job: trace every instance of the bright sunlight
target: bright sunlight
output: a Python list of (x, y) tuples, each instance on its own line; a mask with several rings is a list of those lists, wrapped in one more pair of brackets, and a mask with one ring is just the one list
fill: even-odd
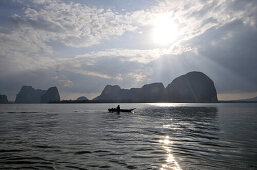
[(159, 45), (168, 45), (173, 42), (177, 39), (179, 33), (178, 30), (177, 25), (173, 23), (173, 22), (170, 17), (168, 17), (163, 15), (158, 17), (154, 20), (154, 24), (155, 26), (152, 33), (154, 43), (158, 44)]

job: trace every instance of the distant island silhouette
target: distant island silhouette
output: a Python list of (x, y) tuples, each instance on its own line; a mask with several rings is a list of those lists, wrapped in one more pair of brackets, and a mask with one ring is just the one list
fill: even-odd
[(87, 97), (83, 96), (79, 97), (75, 100), (80, 101), (88, 101), (89, 99)]
[(35, 89), (31, 86), (23, 86), (17, 95), (15, 101), (15, 103), (43, 103), (56, 102), (60, 102), (60, 96), (57, 87), (51, 87), (47, 90)]
[[(106, 85), (101, 94), (92, 100), (90, 100), (84, 96), (79, 97), (75, 100), (60, 100), (60, 96), (57, 87), (51, 87), (47, 90), (35, 89), (31, 86), (22, 86), (19, 92), (16, 96), (15, 103), (133, 103), (156, 102), (162, 102), (185, 103), (249, 103), (257, 103), (257, 97), (249, 99), (236, 100), (224, 101), (218, 101), (216, 89), (214, 83), (208, 76), (201, 72), (193, 71), (176, 78), (165, 88), (162, 82), (155, 83), (143, 85), (141, 88), (121, 89), (119, 85)], [(0, 95), (0, 103), (3, 104), (9, 103), (6, 95)]]
[(141, 88), (121, 89), (119, 85), (106, 85), (101, 94), (92, 100), (64, 100), (60, 103), (126, 103), (133, 102), (137, 103), (148, 102), (178, 102), (183, 103), (181, 102), (190, 103), (214, 103), (218, 102), (217, 93), (216, 89), (212, 80), (208, 76), (201, 72), (194, 71), (178, 77), (173, 80), (165, 89), (163, 83), (155, 83), (143, 85)]
[(1, 95), (0, 93), (0, 104), (7, 104), (8, 102), (7, 96), (5, 95)]
[(188, 102), (192, 103), (197, 102), (205, 102), (207, 103), (218, 102), (216, 89), (212, 80), (208, 76), (201, 72), (190, 72), (186, 74), (176, 78), (165, 88), (162, 83), (154, 83), (145, 85), (140, 88), (122, 89), (117, 85), (107, 85), (99, 96), (93, 99), (93, 101), (120, 102), (125, 102), (123, 101), (130, 102)]

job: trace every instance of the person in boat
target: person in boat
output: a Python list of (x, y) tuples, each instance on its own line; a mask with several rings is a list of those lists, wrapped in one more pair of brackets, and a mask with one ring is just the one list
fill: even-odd
[(117, 106), (117, 111), (120, 111), (120, 105)]

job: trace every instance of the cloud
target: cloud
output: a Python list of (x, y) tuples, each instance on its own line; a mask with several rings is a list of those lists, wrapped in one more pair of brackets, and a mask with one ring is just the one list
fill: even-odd
[(257, 3), (254, 1), (243, 1), (235, 0), (237, 1), (214, 0), (204, 1), (200, 0), (192, 1), (188, 0), (180, 1), (173, 1), (165, 0), (156, 5), (149, 9), (132, 12), (130, 15), (131, 20), (139, 26), (139, 28), (143, 26), (154, 27), (155, 20), (162, 16), (169, 18), (171, 22), (175, 23), (179, 29), (179, 37), (175, 43), (171, 44), (172, 49), (175, 46), (184, 46), (187, 41), (203, 34), (207, 31), (211, 29), (218, 29), (229, 23), (236, 21), (242, 21), (246, 26), (256, 27), (256, 19)]
[(168, 50), (164, 49), (154, 49), (148, 50), (130, 49), (106, 49), (108, 50), (96, 51), (81, 55), (76, 56), (74, 59), (81, 60), (85, 59), (86, 61), (87, 59), (96, 60), (96, 58), (109, 57), (113, 57), (117, 58), (118, 57), (125, 61), (129, 61), (141, 63), (148, 63), (160, 57), (162, 55), (171, 53)]
[(242, 21), (238, 21), (233, 23), (228, 24), (218, 30), (212, 30), (207, 33), (203, 36), (201, 36), (192, 41), (192, 43), (199, 47), (198, 50), (199, 55), (200, 55), (219, 66), (223, 68), (223, 71), (213, 70), (220, 76), (217, 76), (216, 81), (220, 92), (231, 92), (235, 91), (244, 92), (252, 92), (257, 91), (256, 86), (257, 88), (256, 72), (254, 71), (257, 65), (255, 61), (257, 60), (256, 53), (257, 46), (256, 45), (257, 40), (256, 36), (257, 34), (257, 30), (245, 25)]
[[(53, 47), (48, 43), (53, 42), (58, 42), (75, 48), (92, 46), (100, 43), (104, 40), (108, 39), (112, 36), (121, 36), (126, 31), (131, 31), (136, 28), (125, 19), (126, 16), (121, 15), (109, 9), (106, 10), (101, 8), (90, 7), (76, 3), (66, 3), (56, 0), (50, 0), (46, 1), (30, 1), (34, 4), (28, 3), (24, 6), (24, 14), (14, 14), (9, 18), (10, 22), (13, 26), (7, 31), (0, 32), (0, 52), (2, 67), (6, 69), (4, 66), (8, 63), (14, 68), (12, 71), (16, 70), (20, 71), (28, 69), (32, 69), (41, 68), (47, 66), (51, 66), (55, 63)], [(15, 64), (18, 67), (14, 67)]]
[(207, 31), (203, 34), (194, 38), (186, 43), (196, 48), (192, 50), (178, 55), (166, 55), (149, 64), (153, 70), (152, 79), (156, 81), (162, 81), (167, 84), (176, 77), (187, 72), (194, 70), (201, 71), (208, 75), (215, 83), (215, 85), (219, 93), (255, 93), (257, 92), (257, 86), (256, 71), (254, 71), (257, 66), (256, 46), (257, 38), (257, 30), (244, 24), (242, 21), (234, 21), (236, 22), (229, 23), (218, 29), (212, 29)]
[[(95, 45), (114, 36), (120, 36), (125, 32), (137, 29), (127, 21), (125, 16), (121, 15), (110, 9), (105, 9), (93, 7), (76, 3), (66, 3), (56, 0), (49, 0), (47, 1), (30, 1), (30, 3), (19, 2), (22, 4), (24, 3), (23, 13), (19, 11), (10, 16), (8, 25), (9, 29), (2, 25), (0, 31), (0, 70), (1, 72), (0, 77), (3, 81), (2, 86), (4, 90), (9, 86), (14, 86), (17, 92), (17, 86), (21, 86), (22, 79), (25, 84), (38, 85), (35, 81), (34, 73), (42, 76), (42, 81), (50, 83), (54, 81), (61, 86), (66, 87), (71, 87), (77, 84), (70, 80), (68, 72), (72, 72), (77, 76), (82, 74), (85, 78), (94, 77), (104, 79), (120, 79), (119, 77), (114, 78), (109, 75), (97, 72), (93, 70), (88, 70), (84, 68), (76, 67), (76, 62), (62, 61), (55, 57), (56, 52), (49, 43), (54, 42), (58, 42), (74, 48), (87, 47)], [(66, 73), (68, 75), (55, 75), (57, 66), (59, 66), (59, 71)], [(24, 77), (28, 77), (28, 81), (24, 81)]]
[(12, 17), (17, 23), (34, 28), (36, 31), (40, 31), (41, 36), (44, 37), (44, 42), (51, 41), (58, 41), (68, 46), (75, 47), (86, 47), (98, 44), (103, 40), (108, 39), (112, 36), (118, 36), (122, 35), (125, 31), (132, 31), (136, 29), (136, 27), (126, 20), (126, 16), (121, 15), (110, 9), (106, 9), (91, 7), (77, 3), (65, 3), (61, 1), (57, 0), (52, 0), (50, 1), (42, 2), (40, 3), (33, 1), (33, 3), (40, 4), (40, 8), (37, 10), (30, 7), (25, 8), (24, 15), (21, 16), (16, 14), (16, 15)]
[[(134, 78), (139, 81), (142, 81), (144, 76), (142, 76), (143, 73), (138, 73), (143, 71), (145, 65), (144, 61), (145, 61), (147, 57), (152, 60), (151, 56), (144, 56), (144, 54), (151, 52), (141, 50), (143, 51), (137, 50), (119, 49), (114, 49), (106, 51), (101, 51), (93, 52), (89, 54), (79, 55), (75, 57), (66, 59), (59, 59), (58, 62), (60, 66), (58, 70), (62, 71), (67, 70), (71, 71), (71, 72), (89, 76), (97, 77), (111, 80), (115, 82), (121, 82), (130, 77)], [(139, 55), (142, 55), (141, 59)], [(138, 78), (140, 74), (141, 78)]]
[[(170, 50), (172, 54), (166, 54), (149, 64), (153, 69), (152, 80), (161, 81), (168, 83), (177, 76), (189, 71), (196, 70), (204, 72), (211, 77), (214, 81), (219, 93), (228, 93), (257, 92), (256, 72), (254, 71), (257, 66), (255, 61), (257, 60), (256, 54), (257, 30), (257, 1), (219, 1), (165, 1), (161, 2), (159, 6), (153, 8), (152, 10), (164, 12), (174, 21), (180, 26), (180, 31), (184, 34), (176, 45), (177, 47)], [(189, 49), (179, 54), (175, 54), (173, 50), (185, 47)]]
[[(16, 0), (23, 6), (22, 10), (8, 15), (0, 25), (0, 76), (1, 82), (0, 89), (14, 95), (23, 84), (33, 85), (37, 88), (44, 88), (56, 84), (61, 88), (63, 94), (77, 94), (81, 93), (94, 94), (101, 91), (105, 84), (118, 84), (125, 88), (132, 87), (137, 87), (149, 82), (161, 81), (167, 84), (177, 76), (193, 70), (203, 71), (215, 81), (218, 91), (223, 93), (240, 91), (249, 92), (257, 91), (257, 86), (255, 70), (256, 66), (257, 23), (257, 1), (245, 1), (237, 0), (233, 1), (217, 0), (175, 1), (163, 0), (148, 8), (134, 11), (130, 10), (118, 10), (59, 0), (43, 0), (37, 1), (33, 0), (25, 2)], [(167, 16), (179, 29), (179, 35), (176, 41), (165, 47), (151, 45), (149, 38), (151, 31), (154, 27), (155, 19), (162, 15)], [(131, 41), (130, 36), (138, 36), (138, 40), (142, 38), (140, 42)], [(65, 58), (59, 54), (68, 51)], [(61, 48), (57, 47), (54, 43), (61, 44)], [(118, 38), (117, 44), (112, 43)]]

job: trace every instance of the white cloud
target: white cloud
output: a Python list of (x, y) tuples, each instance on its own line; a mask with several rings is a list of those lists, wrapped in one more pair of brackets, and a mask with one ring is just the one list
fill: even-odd
[[(1, 74), (6, 74), (23, 72), (30, 70), (48, 69), (49, 68), (54, 69), (56, 65), (60, 65), (59, 60), (55, 58), (55, 52), (49, 42), (56, 41), (75, 48), (92, 46), (100, 43), (104, 40), (111, 38), (111, 36), (121, 36), (124, 32), (136, 29), (136, 27), (130, 24), (130, 21), (126, 20), (126, 16), (121, 15), (110, 9), (105, 10), (101, 8), (91, 7), (76, 3), (67, 3), (57, 0), (47, 0), (35, 1), (33, 0), (34, 5), (25, 4), (23, 14), (13, 14), (10, 18), (15, 27), (10, 28), (7, 32), (0, 32), (0, 66)], [(104, 75), (93, 71), (83, 71), (83, 74), (105, 78), (109, 78), (108, 75)], [(66, 65), (64, 61), (60, 63)], [(78, 69), (73, 71), (78, 72)], [(24, 3), (21, 0), (20, 3)]]
[[(31, 1), (41, 6), (38, 10), (28, 5), (25, 9), (24, 15), (13, 15), (12, 19), (21, 26), (7, 34), (0, 33), (1, 40), (6, 42), (0, 47), (2, 56), (17, 56), (17, 52), (27, 58), (34, 56), (48, 56), (53, 54), (52, 48), (47, 43), (52, 41), (56, 41), (75, 48), (92, 46), (100, 43), (104, 40), (108, 40), (113, 36), (120, 36), (127, 31), (131, 31), (148, 25), (147, 29), (153, 27), (155, 18), (161, 15), (166, 15), (177, 25), (182, 36), (167, 49), (147, 49), (143, 50), (135, 49), (110, 49), (93, 52), (83, 55), (84, 57), (115, 56), (127, 57), (126, 60), (130, 61), (134, 61), (147, 64), (163, 55), (182, 53), (193, 47), (182, 45), (180, 44), (202, 34), (210, 28), (218, 28), (227, 23), (237, 20), (243, 20), (245, 24), (254, 25), (255, 19), (252, 14), (256, 11), (256, 7), (249, 8), (250, 3), (244, 7), (250, 10), (234, 10), (231, 8), (232, 2), (222, 0), (216, 1), (162, 1), (157, 5), (149, 9), (129, 12), (122, 15), (110, 9), (105, 10), (101, 8), (91, 7), (76, 3), (64, 3), (58, 0)], [(92, 58), (91, 63), (95, 63)], [(16, 53), (12, 55), (9, 53)]]
[[(208, 30), (212, 28), (218, 29), (225, 25), (237, 20), (243, 22), (243, 23), (256, 28), (256, 15), (257, 7), (256, 3), (252, 2), (229, 1), (223, 0), (212, 0), (204, 1), (200, 0), (190, 1), (191, 0), (175, 1), (165, 0), (160, 2), (158, 5), (146, 10), (136, 11), (130, 14), (130, 18), (134, 21), (133, 22), (140, 26), (144, 26), (153, 27), (154, 25), (155, 19), (162, 15), (168, 18), (170, 18), (170, 22), (175, 23), (179, 29), (180, 36), (177, 41), (170, 45), (170, 49), (176, 46), (181, 46), (182, 43), (194, 38), (203, 34)], [(233, 7), (239, 4), (240, 8)]]
[(119, 57), (123, 60), (126, 61), (130, 61), (142, 63), (148, 63), (158, 58), (162, 55), (171, 53), (165, 49), (157, 49), (147, 50), (129, 49), (106, 49), (108, 50), (96, 51), (81, 55), (76, 56), (74, 59), (74, 60), (78, 60), (82, 61), (83, 59), (89, 62), (90, 63), (94, 63), (92, 62), (90, 62), (91, 61), (97, 58), (104, 57)]
[[(51, 3), (44, 3), (37, 12), (35, 9), (29, 8), (25, 8), (25, 15), (21, 17), (25, 20), (32, 26), (36, 29), (40, 29), (40, 34), (45, 37), (44, 41), (52, 41), (52, 40), (61, 42), (68, 46), (76, 47), (86, 47), (98, 44), (103, 40), (109, 39), (110, 37), (115, 35), (119, 36), (128, 31), (132, 31), (136, 29), (130, 22), (126, 20), (125, 16), (118, 14), (110, 9), (105, 10), (101, 8), (91, 7), (84, 5), (76, 3), (64, 3), (60, 1), (56, 0), (52, 0)], [(41, 22), (40, 28), (35, 27), (37, 26), (32, 25), (33, 21), (36, 22)], [(49, 29), (53, 29), (52, 33)]]
[(135, 79), (136, 82), (143, 82), (148, 79), (147, 78), (148, 75), (141, 73), (130, 73), (127, 75)]
[[(159, 1), (159, 4), (148, 9), (129, 12), (123, 11), (121, 13), (112, 9), (106, 9), (94, 7), (90, 7), (82, 4), (58, 0), (32, 0), (27, 3), (20, 1), (21, 4), (25, 4), (23, 10), (14, 14), (9, 18), (14, 26), (3, 29), (4, 25), (0, 26), (0, 76), (14, 74), (24, 73), (37, 70), (46, 70), (50, 72), (60, 71), (60, 74), (51, 76), (51, 79), (58, 82), (68, 88), (74, 87), (75, 81), (70, 77), (62, 72), (71, 72), (75, 75), (81, 75), (88, 78), (94, 77), (105, 81), (125, 82), (125, 80), (136, 80), (137, 83), (148, 81), (151, 73), (151, 68), (147, 69), (150, 63), (165, 55), (177, 55), (191, 51), (198, 55), (200, 47), (189, 42), (191, 40), (205, 34), (209, 30), (219, 30), (227, 24), (237, 21), (242, 22), (246, 27), (250, 27), (256, 30), (256, 17), (257, 5), (252, 1), (243, 1), (209, 0), (205, 1), (199, 0), (192, 1), (188, 0), (178, 1), (171, 1), (169, 0)], [(121, 37), (126, 32), (138, 32), (140, 37), (149, 36), (145, 34), (154, 27), (155, 20), (159, 15), (164, 15), (170, 18), (171, 21), (177, 25), (180, 35), (177, 40), (167, 47), (159, 48), (155, 47), (150, 49), (147, 45), (142, 47), (126, 49), (123, 45), (137, 43), (130, 40), (125, 40), (121, 47), (109, 45), (102, 47), (97, 45), (104, 43), (112, 43), (113, 38)], [(55, 56), (56, 52), (51, 42), (61, 43), (75, 51), (79, 48), (84, 47), (91, 47), (94, 51), (81, 54), (74, 57), (66, 58), (60, 58), (63, 56)], [(114, 74), (112, 69), (107, 68), (106, 70), (99, 68), (104, 64), (100, 62), (109, 58), (107, 67), (112, 67), (122, 63), (125, 68), (127, 62), (135, 67), (130, 67)], [(215, 35), (225, 35), (225, 36), (211, 40), (212, 47), (216, 47), (223, 42), (236, 36), (237, 32), (227, 31), (227, 33)]]

